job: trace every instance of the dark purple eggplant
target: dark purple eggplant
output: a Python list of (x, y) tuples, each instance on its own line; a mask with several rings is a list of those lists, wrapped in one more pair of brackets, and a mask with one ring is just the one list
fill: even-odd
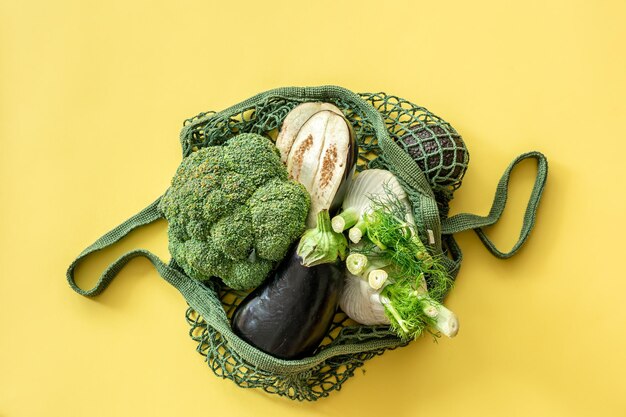
[(242, 339), (261, 350), (275, 357), (283, 359), (298, 359), (312, 355), (327, 333), (334, 317), (343, 285), (343, 267), (340, 261), (307, 267), (302, 265), (302, 260), (294, 246), (289, 256), (283, 260), (274, 274), (245, 298), (237, 308), (232, 319), (232, 330)]
[(248, 343), (273, 356), (284, 359), (298, 359), (312, 354), (326, 335), (332, 322), (338, 304), (344, 281), (344, 272), (343, 261), (346, 257), (347, 243), (345, 236), (332, 230), (328, 210), (322, 210), (316, 215), (317, 226), (306, 231), (301, 238), (297, 248), (293, 248), (288, 257), (283, 260), (274, 274), (245, 298), (238, 307), (233, 315), (232, 326), (233, 331)]

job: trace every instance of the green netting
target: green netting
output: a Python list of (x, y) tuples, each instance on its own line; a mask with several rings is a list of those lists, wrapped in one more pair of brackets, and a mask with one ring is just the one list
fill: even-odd
[(426, 177), (434, 193), (438, 204), (441, 218), (447, 217), (449, 209), (448, 205), (454, 191), (460, 186), (469, 162), (469, 153), (461, 137), (451, 125), (441, 118), (426, 109), (399, 97), (382, 93), (375, 94), (361, 94), (361, 96), (373, 105), (383, 116), (391, 139), (402, 147), (415, 161)]
[[(428, 183), (423, 189), (407, 184), (407, 178), (400, 176), (401, 181), (407, 190), (419, 221), (420, 231), (426, 235), (428, 229), (437, 230), (440, 210), (446, 208), (453, 190), (459, 186), (468, 162), (468, 154), (460, 137), (448, 123), (425, 109), (400, 98), (382, 93), (362, 93), (355, 99), (348, 95), (331, 91), (318, 97), (313, 94), (268, 94), (259, 96), (219, 113), (207, 112), (185, 121), (181, 136), (184, 157), (205, 146), (218, 146), (237, 133), (254, 132), (275, 139), (283, 120), (292, 109), (303, 101), (313, 101), (317, 98), (334, 104), (341, 109), (354, 128), (359, 146), (358, 170), (380, 168), (398, 172), (396, 160), (384, 153), (375, 130), (383, 126), (389, 136), (414, 158), (426, 176)], [(315, 354), (311, 366), (299, 367), (296, 360), (293, 368), (281, 364), (270, 369), (263, 366), (259, 353), (245, 346), (230, 330), (228, 319), (246, 293), (220, 286), (219, 280), (214, 280), (206, 289), (221, 301), (224, 310), (222, 332), (217, 330), (214, 322), (203, 317), (191, 307), (186, 312), (187, 321), (191, 326), (190, 335), (198, 343), (197, 350), (204, 356), (209, 367), (216, 375), (228, 379), (245, 388), (260, 388), (268, 392), (299, 400), (315, 400), (337, 390), (365, 361), (390, 349), (405, 345), (388, 326), (364, 326), (353, 322), (341, 311), (337, 312), (330, 332)], [(451, 275), (456, 276), (460, 254), (453, 242), (442, 242), (438, 233), (434, 251), (448, 253), (448, 268)], [(363, 102), (372, 106), (382, 118), (375, 119), (364, 111)], [(328, 354), (338, 347), (350, 347), (334, 353)], [(282, 362), (272, 358), (273, 365)]]
[[(260, 388), (267, 392), (299, 400), (315, 400), (341, 388), (342, 384), (366, 361), (388, 349), (404, 345), (390, 333), (387, 326), (361, 326), (351, 320), (341, 311), (337, 312), (328, 334), (318, 352), (333, 346), (347, 343), (356, 344), (367, 341), (393, 339), (388, 347), (347, 354), (338, 354), (308, 368), (291, 372), (268, 371), (247, 361), (237, 350), (232, 348), (226, 337), (214, 329), (194, 308), (188, 307), (185, 317), (191, 328), (189, 333), (192, 339), (198, 343), (196, 350), (205, 357), (209, 367), (217, 376), (234, 381), (239, 386), (245, 388)], [(226, 288), (221, 288), (215, 283), (209, 283), (210, 289), (220, 299), (229, 319), (237, 306), (247, 293)]]
[[(382, 93), (358, 95), (340, 87), (323, 86), (307, 88), (288, 87), (267, 91), (220, 112), (206, 112), (186, 121), (180, 136), (184, 157), (202, 147), (219, 145), (237, 133), (254, 132), (275, 138), (285, 116), (298, 104), (305, 101), (329, 101), (342, 109), (355, 130), (359, 148), (358, 169), (380, 168), (389, 170), (395, 174), (410, 198), (420, 235), (435, 254), (442, 254), (450, 277), (456, 277), (462, 257), (452, 233), (474, 229), (488, 250), (500, 258), (510, 257), (520, 249), (534, 225), (537, 210), (547, 177), (547, 160), (540, 152), (529, 152), (518, 156), (505, 171), (498, 185), (491, 210), (487, 216), (463, 213), (447, 218), (448, 204), (454, 190), (459, 187), (470, 157), (459, 135), (448, 123), (424, 109), (400, 98)], [(151, 252), (141, 249), (131, 250), (112, 262), (101, 274), (93, 288), (84, 290), (75, 283), (75, 268), (87, 257), (116, 243), (131, 231), (163, 217), (159, 209), (160, 196), (155, 202), (102, 236), (81, 252), (68, 268), (66, 277), (72, 289), (82, 295), (91, 297), (100, 294), (128, 262), (137, 257), (147, 258), (164, 279), (180, 291), (189, 304), (186, 317), (191, 327), (190, 335), (198, 344), (197, 348), (215, 374), (233, 381), (241, 387), (257, 388), (296, 400), (316, 400), (341, 387), (365, 361), (388, 350), (406, 345), (386, 326), (364, 326), (354, 323), (339, 311), (327, 338), (312, 356), (297, 360), (283, 360), (275, 358), (249, 345), (232, 332), (229, 318), (245, 294), (226, 288), (216, 279), (204, 284), (189, 278), (172, 259), (168, 265)], [(524, 159), (535, 159), (538, 164), (537, 175), (524, 217), (522, 228), (517, 242), (509, 252), (502, 252), (490, 241), (482, 228), (497, 223), (505, 207), (509, 180), (512, 169)]]
[[(459, 187), (469, 162), (469, 153), (461, 137), (449, 123), (426, 109), (399, 97), (382, 93), (362, 93), (358, 95), (373, 106), (383, 117), (389, 136), (409, 154), (424, 174), (435, 195), (442, 219), (448, 216), (448, 202), (452, 199), (452, 192)], [(268, 135), (274, 139), (286, 115), (303, 100), (276, 95), (270, 96), (227, 118), (213, 118), (215, 111), (206, 112), (185, 121), (181, 137), (183, 157), (203, 146), (219, 145), (238, 132), (251, 132)], [(367, 168), (384, 168), (384, 164), (377, 160), (381, 153), (371, 121), (351, 101), (338, 97), (328, 100), (340, 107), (352, 124), (359, 142), (359, 170)]]

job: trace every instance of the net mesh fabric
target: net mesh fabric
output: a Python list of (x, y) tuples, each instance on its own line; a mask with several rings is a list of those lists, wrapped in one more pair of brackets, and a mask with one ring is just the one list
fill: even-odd
[[(352, 354), (338, 355), (304, 371), (279, 373), (265, 370), (246, 361), (236, 350), (231, 348), (224, 335), (214, 329), (204, 318), (191, 308), (186, 310), (186, 318), (190, 328), (189, 334), (197, 344), (196, 350), (204, 357), (209, 367), (217, 376), (231, 380), (242, 388), (260, 388), (269, 393), (285, 396), (291, 399), (312, 401), (327, 396), (330, 392), (340, 389), (341, 385), (361, 366), (369, 359), (383, 353), (386, 349), (379, 349)], [(343, 312), (338, 311), (329, 332), (316, 353), (334, 345), (350, 343), (357, 344), (366, 340), (386, 338), (396, 338), (386, 326), (361, 326), (353, 322)], [(236, 307), (243, 299), (247, 293), (227, 288), (213, 282), (209, 284), (221, 301), (229, 319)], [(389, 349), (404, 345), (399, 341)]]
[(453, 191), (460, 187), (461, 183), (469, 162), (469, 154), (461, 137), (449, 123), (424, 108), (398, 97), (381, 93), (375, 94), (362, 94), (363, 98), (369, 102), (383, 115), (390, 137), (406, 151), (416, 162), (428, 180), (437, 200), (441, 218), (447, 217), (449, 202), (452, 198)]
[[(325, 350), (339, 346), (346, 347), (345, 352), (328, 357), (305, 369), (279, 366), (270, 371), (245, 358), (229, 341), (236, 337), (230, 330), (228, 320), (239, 303), (247, 294), (222, 286), (217, 279), (206, 284), (209, 292), (220, 301), (226, 314), (207, 320), (190, 307), (185, 314), (190, 327), (190, 336), (198, 343), (197, 351), (204, 356), (209, 367), (216, 375), (233, 381), (241, 387), (262, 389), (267, 392), (298, 400), (317, 400), (340, 388), (367, 360), (387, 350), (406, 345), (386, 326), (363, 326), (353, 322), (343, 312), (338, 311), (328, 335), (316, 352), (314, 357), (325, 357)], [(400, 98), (382, 93), (364, 93), (359, 96), (373, 106), (382, 116), (391, 138), (410, 154), (424, 172), (435, 195), (440, 215), (446, 217), (448, 204), (454, 190), (459, 187), (470, 158), (460, 136), (448, 123), (425, 109)], [(270, 95), (247, 106), (243, 103), (234, 114), (207, 112), (185, 121), (181, 137), (184, 157), (203, 147), (220, 145), (237, 133), (254, 132), (275, 139), (283, 120), (290, 111), (304, 100), (278, 95)], [(357, 140), (359, 151), (357, 170), (376, 168), (395, 170), (386, 161), (376, 138), (374, 126), (361, 109), (348, 99), (336, 97), (328, 100), (340, 108), (353, 127)], [(455, 247), (444, 241), (442, 251), (454, 257)], [(412, 202), (419, 204), (418, 193), (409, 189), (407, 193)], [(222, 320), (221, 326), (216, 326), (211, 320)], [(457, 272), (451, 266), (450, 272), (453, 277)]]

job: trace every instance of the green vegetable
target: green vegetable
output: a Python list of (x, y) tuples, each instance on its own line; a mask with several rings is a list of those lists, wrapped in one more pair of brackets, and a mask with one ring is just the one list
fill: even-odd
[(342, 207), (342, 212), (332, 219), (332, 228), (337, 232), (341, 232), (349, 228), (349, 237), (352, 242), (358, 243), (367, 231), (368, 223), (376, 219), (368, 219), (368, 215), (372, 210), (372, 204), (381, 197), (391, 195), (405, 206), (405, 212), (411, 217), (408, 221), (412, 221), (412, 215), (410, 213), (411, 207), (405, 192), (396, 177), (390, 172), (386, 170), (376, 169), (369, 169), (360, 173), (353, 181), (345, 196)]
[[(458, 331), (458, 322), (455, 315), (440, 303), (452, 284), (441, 258), (432, 255), (419, 237), (408, 198), (396, 178), (389, 172), (380, 170), (366, 176), (368, 170), (358, 175), (344, 201), (344, 212), (333, 219), (333, 226), (349, 227), (356, 215), (358, 219), (355, 226), (350, 229), (350, 238), (354, 243), (356, 234), (352, 231), (358, 231), (359, 244), (353, 244), (346, 262), (355, 289), (349, 293), (358, 299), (343, 299), (342, 305), (362, 316), (363, 312), (378, 311), (372, 304), (382, 304), (386, 313), (384, 321), (377, 315), (380, 324), (390, 324), (400, 337), (405, 340), (417, 337), (427, 330), (433, 329), (451, 337)], [(363, 284), (355, 281), (355, 276), (367, 283), (374, 293), (358, 290)], [(365, 316), (370, 324), (375, 316)]]
[[(367, 238), (378, 248), (384, 251), (388, 249), (387, 254), (391, 254), (391, 260), (408, 274), (416, 276), (423, 271), (423, 267), (433, 267), (432, 274), (447, 276), (446, 270), (441, 264), (439, 269), (428, 250), (419, 237), (416, 228), (412, 213), (407, 210), (403, 202), (388, 190), (387, 196), (372, 198), (372, 209), (364, 217), (364, 222)], [(442, 295), (448, 290), (446, 286)]]
[(273, 268), (286, 254), (290, 246), (303, 233), (310, 203), (309, 195), (303, 186), (290, 180), (276, 148), (270, 140), (256, 134), (244, 133), (231, 138), (224, 145), (201, 148), (184, 159), (171, 182), (171, 186), (161, 200), (159, 207), (168, 222), (169, 248), (172, 256), (188, 275), (198, 280), (207, 280), (214, 276), (220, 277), (225, 284), (235, 289), (248, 289), (258, 286)]
[(380, 259), (386, 260), (388, 265), (369, 272), (367, 278), (372, 289), (382, 288), (380, 294), (392, 326), (403, 340), (417, 337), (429, 327), (437, 330), (449, 336), (455, 335), (459, 327), (455, 315), (440, 304), (443, 298), (450, 288), (452, 283), (441, 260), (429, 253), (426, 247), (420, 240), (414, 225), (405, 221), (406, 213), (405, 206), (396, 198), (390, 195), (385, 198), (379, 198), (372, 202), (372, 209), (367, 216), (367, 234), (369, 243), (361, 246), (361, 254), (372, 254), (380, 265)]
[(357, 252), (353, 249), (352, 253), (346, 258), (346, 267), (351, 274), (355, 275), (367, 280), (373, 289), (380, 289), (386, 281), (388, 277), (387, 271), (383, 268), (388, 267), (391, 263), (387, 256), (378, 256), (370, 254), (369, 256)]
[(381, 300), (388, 314), (391, 325), (401, 338), (408, 339), (417, 337), (430, 328), (440, 332), (449, 337), (455, 336), (458, 331), (458, 321), (455, 315), (430, 295), (424, 282), (424, 274), (416, 278), (400, 275), (396, 275), (394, 282), (384, 286), (381, 292)]
[(380, 291), (373, 288), (361, 277), (347, 272), (345, 275), (345, 282), (339, 303), (341, 308), (352, 320), (365, 325), (386, 325), (390, 324), (388, 313), (381, 301)]
[(309, 267), (326, 263), (334, 263), (339, 257), (342, 261), (346, 258), (347, 246), (347, 241), (344, 235), (333, 231), (331, 227), (330, 218), (328, 210), (320, 210), (317, 215), (317, 226), (306, 231), (300, 240), (297, 250), (298, 255), (302, 258), (302, 265)]
[(363, 254), (359, 253), (351, 253), (346, 259), (346, 267), (349, 272), (355, 275), (361, 275), (367, 272), (372, 265), (372, 259)]
[[(376, 254), (371, 261), (366, 254), (368, 245), (361, 246), (362, 253), (351, 254), (346, 261), (354, 268), (353, 261), (358, 260), (368, 266), (359, 274), (352, 275), (366, 283), (372, 291), (367, 293), (354, 291), (353, 295), (361, 298), (343, 300), (341, 305), (347, 305), (353, 311), (359, 312), (368, 311), (377, 311), (376, 304), (382, 304), (386, 313), (386, 317), (376, 323), (371, 323), (372, 318), (368, 318), (369, 324), (390, 324), (401, 338), (406, 340), (418, 337), (429, 327), (450, 337), (456, 335), (458, 328), (458, 322), (455, 315), (438, 301), (452, 284), (439, 262), (432, 258), (426, 263), (414, 257), (404, 257), (403, 253), (408, 254), (410, 249), (406, 242), (399, 242), (393, 250), (380, 251), (377, 246), (369, 242)], [(409, 250), (394, 252), (404, 245)], [(430, 292), (425, 277), (432, 283)], [(375, 269), (374, 265), (385, 265)], [(360, 257), (367, 258), (364, 262)]]

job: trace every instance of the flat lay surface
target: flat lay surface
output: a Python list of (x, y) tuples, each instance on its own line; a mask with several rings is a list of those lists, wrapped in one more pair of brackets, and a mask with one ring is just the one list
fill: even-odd
[[(617, 1), (588, 2), (538, 1), (509, 4), (494, 1), (429, 3), (331, 2), (152, 2), (0, 1), (0, 416), (170, 416), (174, 415), (337, 416), (351, 415), (438, 416), (623, 416), (626, 412), (626, 307), (622, 299), (626, 289), (621, 263), (626, 208), (624, 163), (626, 130), (623, 120), (626, 109), (625, 5)], [(536, 149), (548, 157), (549, 174), (533, 232), (520, 252), (507, 261), (492, 257), (472, 231), (456, 235), (465, 259), (446, 305), (458, 315), (461, 329), (454, 339), (425, 337), (366, 362), (340, 390), (317, 402), (294, 402), (256, 390), (246, 390), (213, 375), (188, 334), (185, 299), (144, 259), (131, 260), (104, 293), (90, 300), (75, 293), (68, 287), (64, 272), (80, 252), (105, 233), (151, 203), (166, 190), (181, 160), (179, 134), (184, 120), (210, 110), (221, 110), (263, 91), (282, 86), (318, 86), (333, 84), (358, 92), (387, 92), (425, 107), (451, 124), (461, 134), (470, 154), (469, 168), (451, 204), (451, 214), (466, 212), (488, 215), (498, 180), (510, 162), (519, 154)], [(109, 263), (130, 249), (145, 248), (168, 260), (167, 223), (161, 220), (131, 233), (117, 245), (87, 260), (77, 270), (77, 284), (87, 290)], [(513, 171), (507, 205), (499, 224), (484, 229), (500, 249), (509, 250), (517, 240), (537, 165), (529, 159)]]

